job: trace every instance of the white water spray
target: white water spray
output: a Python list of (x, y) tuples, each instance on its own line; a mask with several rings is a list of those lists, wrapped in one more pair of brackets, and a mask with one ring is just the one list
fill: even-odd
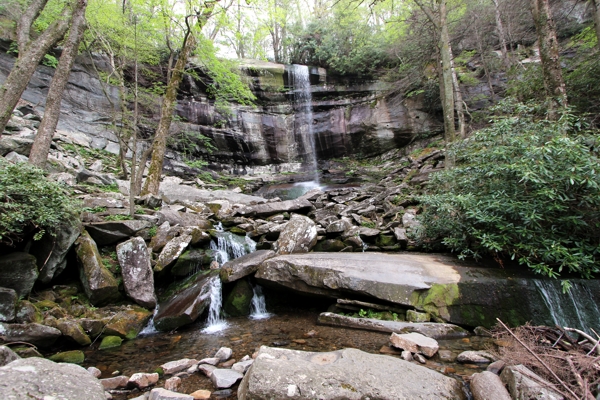
[(212, 278), (210, 284), (210, 300), (209, 313), (206, 326), (202, 331), (203, 333), (212, 334), (222, 331), (228, 327), (228, 323), (221, 316), (222, 300), (221, 281), (219, 276)]
[(247, 236), (242, 237), (228, 232), (216, 231), (219, 232), (216, 242), (214, 240), (210, 242), (210, 249), (215, 251), (215, 259), (221, 266), (225, 263), (231, 260), (253, 252), (256, 250), (256, 242)]
[(155, 334), (159, 332), (155, 327), (154, 322), (154, 318), (156, 315), (158, 311), (158, 305), (154, 310), (152, 317), (150, 319), (145, 327), (139, 332), (139, 336), (146, 336)]
[(257, 285), (253, 287), (253, 295), (251, 303), (251, 311), (250, 318), (256, 320), (269, 318), (272, 314), (267, 312), (265, 299), (261, 286)]

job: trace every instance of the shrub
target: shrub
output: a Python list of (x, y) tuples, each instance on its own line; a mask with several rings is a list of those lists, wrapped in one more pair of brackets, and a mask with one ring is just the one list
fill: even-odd
[(425, 208), (421, 218), (424, 227), (419, 239), (425, 244), (442, 243), (461, 257), (479, 257), (489, 254), (501, 263), (503, 259), (509, 258), (529, 267), (538, 273), (556, 278), (562, 271), (576, 273), (585, 278), (591, 278), (598, 270), (599, 238), (600, 166), (593, 136), (584, 134), (582, 122), (566, 112), (559, 121), (536, 120), (532, 116), (537, 108), (506, 102), (500, 106), (514, 116), (498, 117), (490, 127), (477, 132), (467, 139), (450, 147), (449, 155), (455, 157), (456, 167), (434, 175), (428, 186), (429, 194), (419, 197)]
[(0, 243), (11, 245), (21, 241), (29, 234), (33, 233), (35, 241), (39, 239), (45, 234), (55, 235), (60, 224), (74, 214), (80, 212), (80, 205), (72, 196), (66, 187), (58, 183), (48, 180), (42, 170), (25, 163), (11, 164), (0, 157)]

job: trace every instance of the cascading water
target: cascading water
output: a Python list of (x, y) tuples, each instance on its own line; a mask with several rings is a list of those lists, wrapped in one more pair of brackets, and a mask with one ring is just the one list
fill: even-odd
[(314, 175), (314, 181), (318, 184), (319, 178), (317, 168), (317, 161), (315, 141), (315, 136), (313, 128), (313, 113), (311, 87), (310, 81), (309, 70), (307, 66), (294, 64), (289, 68), (289, 80), (293, 86), (294, 100), (294, 109), (296, 112), (296, 120), (295, 133), (300, 138), (304, 154), (304, 162), (306, 166)]
[(158, 311), (158, 307), (156, 307), (152, 316), (145, 327), (140, 331), (139, 336), (144, 336), (151, 335), (155, 334), (159, 332), (155, 327), (154, 322), (154, 318), (156, 315)]
[(580, 329), (592, 334), (591, 328), (597, 332), (600, 327), (600, 311), (589, 288), (585, 285), (577, 282), (573, 283), (569, 291), (565, 293), (562, 292), (562, 288), (559, 281), (555, 280), (536, 280), (533, 281), (536, 288), (553, 319), (552, 323), (564, 327), (568, 327)]
[(259, 319), (264, 319), (268, 318), (272, 315), (267, 312), (265, 298), (262, 292), (262, 288), (258, 285), (254, 285), (253, 288), (253, 295), (251, 303), (251, 311), (250, 318), (258, 320)]
[(228, 324), (221, 316), (222, 300), (222, 288), (220, 276), (217, 276), (212, 278), (210, 284), (210, 300), (209, 313), (205, 328), (201, 331), (204, 333), (210, 334), (219, 332), (227, 328)]
[(210, 249), (215, 252), (215, 259), (221, 266), (228, 261), (256, 251), (256, 242), (255, 242), (247, 236), (241, 236), (235, 235), (229, 232), (225, 232), (217, 230), (217, 236), (216, 243), (213, 239), (210, 243)]

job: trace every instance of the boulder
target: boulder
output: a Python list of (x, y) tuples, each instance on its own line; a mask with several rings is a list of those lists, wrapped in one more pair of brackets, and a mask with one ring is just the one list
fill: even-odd
[[(214, 250), (209, 250), (194, 248), (190, 248), (178, 257), (170, 272), (172, 275), (179, 276), (188, 276), (197, 272), (201, 269), (207, 269), (214, 258)], [(193, 238), (191, 243), (192, 245)]]
[(562, 400), (565, 398), (557, 392), (551, 389), (553, 385), (545, 380), (523, 365), (517, 365), (515, 366), (508, 366), (504, 368), (500, 376), (501, 380), (508, 389), (512, 399), (517, 400), (541, 399), (548, 400)]
[(297, 212), (305, 214), (312, 210), (313, 206), (311, 202), (305, 199), (297, 199), (293, 200), (289, 200), (278, 202), (265, 203), (238, 209), (236, 213), (243, 216), (258, 217), (264, 217), (285, 212)]
[(185, 227), (189, 227), (193, 226), (198, 227), (202, 229), (208, 230), (213, 228), (212, 223), (205, 218), (199, 214), (193, 213), (189, 213), (177, 211), (169, 208), (164, 208), (155, 214), (159, 219), (159, 225), (165, 222), (169, 222), (171, 226), (178, 225)]
[(15, 352), (8, 347), (4, 345), (0, 346), (0, 367), (8, 364), (11, 362), (20, 358)]
[(160, 366), (162, 369), (165, 375), (171, 375), (176, 373), (187, 369), (193, 365), (197, 365), (199, 360), (194, 359), (190, 359), (184, 358), (186, 359), (182, 359), (165, 363)]
[(436, 340), (423, 335), (419, 333), (411, 332), (413, 333), (402, 334), (392, 333), (390, 340), (393, 347), (409, 351), (414, 354), (417, 353), (423, 354), (428, 357), (432, 357), (439, 350), (439, 346)]
[(14, 320), (16, 316), (16, 309), (18, 297), (16, 291), (8, 288), (0, 287), (0, 322), (10, 322)]
[(102, 340), (98, 348), (99, 350), (103, 350), (108, 349), (119, 347), (121, 346), (123, 339), (118, 336), (105, 336)]
[(309, 218), (305, 216), (297, 214), (292, 214), (291, 218), (274, 245), (274, 249), (278, 255), (279, 254), (308, 253), (314, 246), (317, 240), (317, 231), (315, 223)]
[(156, 235), (152, 237), (150, 242), (150, 246), (153, 252), (157, 253), (161, 251), (163, 247), (177, 235), (178, 230), (172, 230), (169, 222), (165, 220), (157, 229)]
[(135, 373), (129, 378), (128, 387), (131, 386), (137, 388), (141, 390), (154, 385), (158, 382), (159, 378), (159, 373)]
[(204, 190), (189, 186), (176, 183), (172, 183), (162, 182), (160, 186), (160, 193), (164, 202), (170, 204), (181, 202), (196, 202), (205, 203), (214, 200), (227, 200), (234, 204), (243, 204), (247, 205), (263, 203), (267, 200), (261, 197), (242, 194), (227, 190)]
[(84, 290), (90, 301), (93, 305), (97, 306), (106, 304), (119, 298), (118, 283), (114, 276), (103, 264), (95, 242), (85, 230), (76, 241), (76, 250), (79, 266), (79, 274)]
[(315, 251), (322, 252), (338, 252), (342, 250), (346, 247), (347, 247), (341, 240), (337, 239), (329, 239), (322, 241), (317, 243), (317, 244), (314, 249)]
[(485, 351), (463, 351), (457, 356), (457, 361), (461, 363), (490, 363), (496, 359), (494, 356)]
[(226, 361), (230, 359), (233, 353), (232, 349), (227, 347), (222, 347), (216, 352), (214, 357), (219, 359), (222, 362)]
[(135, 338), (144, 327), (145, 327), (152, 316), (152, 312), (138, 306), (129, 306), (122, 308), (115, 314), (106, 321), (103, 328), (104, 334), (117, 336), (121, 338), (130, 340)]
[(173, 392), (163, 388), (155, 388), (150, 391), (150, 396), (149, 394), (148, 400), (194, 400), (194, 397), (190, 396), (190, 395)]
[(67, 319), (58, 319), (46, 324), (59, 330), (62, 334), (64, 336), (70, 339), (81, 346), (86, 346), (91, 344), (91, 339), (85, 332), (79, 323), (73, 320)]
[(42, 315), (40, 311), (30, 302), (26, 300), (20, 300), (17, 305), (15, 323), (38, 323), (42, 321)]
[(423, 323), (418, 323), (395, 321), (389, 321), (366, 318), (356, 318), (328, 312), (319, 314), (318, 323), (322, 325), (336, 326), (384, 332), (407, 333), (416, 332), (434, 339), (448, 339), (465, 337), (469, 335), (468, 331), (456, 325), (445, 323), (433, 323), (429, 322)]
[(308, 397), (326, 400), (331, 399), (451, 399), (455, 400), (465, 398), (459, 381), (427, 368), (390, 356), (369, 354), (356, 349), (346, 349), (325, 353), (297, 351), (262, 346), (252, 366), (240, 384), (238, 390), (238, 399), (304, 399)]
[(129, 378), (129, 377), (122, 375), (113, 377), (110, 378), (100, 379), (100, 383), (101, 383), (105, 390), (113, 390), (121, 388), (125, 388), (128, 386)]
[(0, 137), (0, 156), (4, 156), (12, 152), (14, 152), (25, 156), (29, 154), (31, 150), (33, 144), (33, 140), (31, 139), (13, 136), (8, 136), (4, 135)]
[(247, 254), (227, 262), (222, 267), (220, 273), (221, 280), (225, 283), (235, 281), (249, 275), (253, 274), (264, 261), (275, 256), (276, 252), (269, 250), (257, 250), (257, 251)]
[(139, 237), (135, 237), (127, 241), (119, 244), (116, 248), (117, 257), (121, 268), (124, 286), (127, 296), (143, 307), (150, 309), (154, 309), (156, 305), (157, 301), (154, 289), (154, 277), (149, 254), (145, 241)]
[(499, 376), (491, 372), (483, 371), (485, 372), (473, 374), (470, 380), (470, 385), (471, 391), (475, 400), (511, 400), (511, 397), (501, 380)]
[(78, 183), (90, 183), (100, 185), (113, 185), (117, 184), (115, 177), (111, 174), (104, 174), (84, 169), (77, 172), (76, 179)]
[(243, 375), (236, 371), (229, 369), (218, 369), (213, 370), (210, 378), (216, 388), (221, 389), (229, 388), (234, 385), (237, 381), (242, 379)]
[(152, 226), (151, 222), (140, 220), (125, 220), (123, 221), (114, 221), (93, 223), (85, 224), (85, 229), (98, 245), (101, 246), (112, 244), (131, 237), (141, 230)]
[(240, 373), (241, 374), (245, 374), (251, 366), (252, 365), (254, 361), (253, 359), (249, 359), (249, 360), (242, 361), (234, 363), (231, 368), (233, 370)]
[(192, 240), (192, 235), (183, 235), (174, 238), (164, 246), (159, 256), (154, 269), (155, 272), (160, 272), (168, 266), (172, 264), (184, 251)]
[(223, 309), (227, 315), (232, 317), (250, 315), (253, 292), (252, 286), (247, 280), (243, 279), (235, 282), (233, 288), (226, 298), (223, 304)]
[(83, 351), (79, 350), (72, 350), (70, 351), (60, 352), (53, 355), (48, 358), (55, 362), (62, 362), (76, 364), (81, 364), (84, 362), (85, 358)]
[(36, 257), (39, 271), (38, 281), (47, 284), (56, 276), (58, 276), (66, 267), (66, 257), (68, 252), (81, 233), (82, 229), (81, 221), (77, 215), (62, 222), (56, 232), (56, 236), (44, 235), (29, 252)]
[(20, 252), (16, 252), (0, 257), (0, 285), (5, 288), (14, 289), (18, 297), (27, 297), (29, 294), (38, 276), (38, 271), (36, 258), (32, 255)]
[(45, 399), (96, 400), (106, 400), (104, 389), (100, 382), (83, 368), (74, 364), (58, 363), (40, 358), (35, 357), (16, 360), (7, 365), (0, 368), (0, 391), (6, 399), (24, 399), (28, 398)]
[(62, 334), (58, 329), (51, 327), (35, 323), (23, 324), (14, 324), (0, 323), (0, 338), (7, 342), (26, 342), (41, 347), (51, 347)]
[(179, 391), (181, 387), (182, 381), (180, 377), (172, 377), (167, 379), (166, 379), (164, 383), (164, 387), (166, 390), (170, 390), (175, 392)]
[(157, 330), (164, 331), (169, 331), (194, 322), (202, 313), (210, 303), (210, 287), (211, 279), (218, 279), (217, 275), (219, 271), (201, 271), (182, 282), (177, 282), (169, 287), (158, 306), (158, 310), (154, 318), (154, 323)]

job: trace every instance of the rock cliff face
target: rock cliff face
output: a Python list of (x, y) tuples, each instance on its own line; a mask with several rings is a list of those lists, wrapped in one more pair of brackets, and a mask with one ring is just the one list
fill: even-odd
[[(166, 168), (174, 169), (182, 160), (182, 151), (188, 157), (201, 157), (210, 161), (213, 166), (227, 168), (242, 173), (262, 170), (281, 171), (298, 169), (311, 153), (316, 153), (318, 160), (347, 156), (361, 156), (376, 155), (411, 142), (417, 138), (441, 132), (439, 121), (425, 111), (419, 97), (406, 99), (389, 83), (328, 76), (324, 69), (309, 68), (310, 92), (312, 99), (312, 114), (307, 118), (305, 107), (299, 107), (295, 99), (293, 68), (281, 64), (253, 61), (241, 65), (244, 76), (258, 99), (255, 106), (233, 106), (227, 113), (216, 109), (214, 103), (209, 100), (202, 84), (188, 77), (181, 87), (177, 108), (178, 120), (172, 127), (176, 139), (173, 143), (173, 152), (167, 155)], [(95, 69), (106, 69), (106, 61), (99, 57), (80, 57), (72, 73), (64, 96), (58, 130), (83, 133), (92, 147), (118, 153), (118, 139), (112, 126), (113, 111), (118, 105), (117, 88), (99, 83)], [(46, 93), (53, 73), (53, 68), (39, 66), (22, 99), (39, 112), (43, 112)], [(4, 81), (15, 59), (1, 52), (0, 57), (0, 83)], [(197, 132), (209, 138), (216, 149), (210, 152), (198, 137)], [(311, 130), (314, 139), (308, 141), (301, 136)], [(158, 119), (158, 101), (153, 117)], [(314, 142), (314, 149), (306, 144)], [(312, 124), (309, 130), (305, 124)]]

